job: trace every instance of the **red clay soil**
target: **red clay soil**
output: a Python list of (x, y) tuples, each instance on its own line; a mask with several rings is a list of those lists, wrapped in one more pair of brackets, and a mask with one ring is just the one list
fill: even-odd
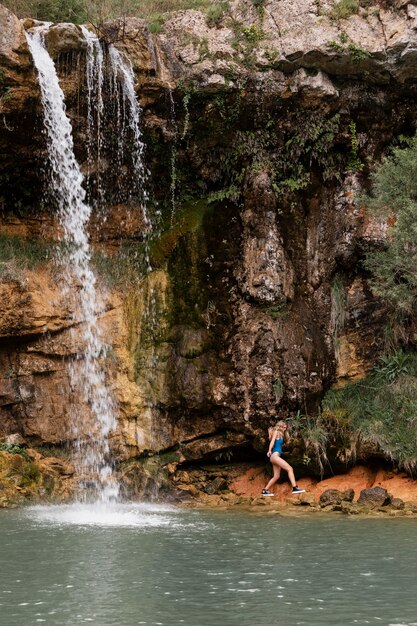
[[(358, 498), (362, 489), (378, 486), (385, 488), (393, 496), (408, 502), (417, 502), (417, 481), (410, 478), (404, 473), (384, 470), (374, 470), (358, 465), (345, 474), (332, 477), (321, 481), (317, 481), (311, 478), (303, 478), (298, 481), (298, 485), (305, 489), (307, 493), (314, 495), (315, 499), (319, 500), (321, 494), (328, 489), (337, 489), (343, 491), (347, 489), (353, 489), (355, 493), (355, 500)], [(262, 490), (269, 479), (265, 477), (265, 468), (255, 467), (246, 471), (229, 484), (229, 488), (238, 495), (250, 497), (260, 496)], [(277, 495), (273, 500), (284, 501), (291, 495), (291, 487), (288, 481), (274, 486), (271, 491)]]

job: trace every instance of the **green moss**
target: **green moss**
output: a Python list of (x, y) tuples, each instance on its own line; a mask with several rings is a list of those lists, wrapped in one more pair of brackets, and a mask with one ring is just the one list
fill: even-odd
[(150, 244), (150, 254), (151, 266), (155, 268), (163, 265), (171, 255), (181, 238), (200, 227), (205, 213), (209, 208), (206, 201), (202, 200), (192, 200), (178, 207), (177, 205), (174, 224), (171, 226), (171, 219), (167, 216), (165, 225), (162, 226), (162, 232), (156, 233)]
[(108, 286), (122, 288), (138, 285), (146, 275), (147, 271), (147, 258), (148, 252), (146, 242), (141, 242), (137, 243), (123, 242), (115, 254), (110, 254), (100, 251), (95, 251), (92, 256), (92, 261), (95, 271)]
[(274, 319), (281, 319), (285, 317), (288, 313), (289, 312), (289, 308), (287, 303), (278, 303), (280, 304), (276, 304), (265, 307), (264, 311)]
[(169, 451), (171, 452), (167, 452), (161, 453), (155, 457), (152, 457), (162, 466), (164, 466), (172, 463), (179, 462), (181, 457), (180, 453), (177, 451)]
[(16, 236), (12, 236), (5, 234), (0, 234), (0, 277), (8, 274), (14, 270), (32, 269), (46, 263), (53, 253), (54, 248), (54, 244), (37, 239), (27, 239)]

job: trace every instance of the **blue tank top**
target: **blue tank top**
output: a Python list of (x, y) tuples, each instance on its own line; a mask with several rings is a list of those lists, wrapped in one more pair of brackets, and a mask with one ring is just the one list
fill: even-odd
[(280, 439), (275, 439), (274, 445), (271, 454), (277, 451), (280, 455), (282, 453), (283, 439), (284, 438), (278, 438)]

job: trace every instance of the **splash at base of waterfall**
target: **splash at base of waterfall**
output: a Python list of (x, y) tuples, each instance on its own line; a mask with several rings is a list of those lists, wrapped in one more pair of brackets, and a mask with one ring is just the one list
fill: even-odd
[(34, 506), (24, 509), (25, 514), (36, 522), (43, 525), (64, 526), (126, 527), (154, 527), (172, 525), (172, 515), (178, 510), (172, 507), (154, 504), (140, 503), (102, 503), (98, 502), (94, 504), (83, 504), (79, 503), (66, 505)]

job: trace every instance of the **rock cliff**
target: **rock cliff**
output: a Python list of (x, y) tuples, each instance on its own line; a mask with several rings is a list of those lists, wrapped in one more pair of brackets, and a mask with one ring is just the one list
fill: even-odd
[[(135, 73), (137, 94), (143, 110), (143, 133), (146, 149), (148, 208), (155, 227), (147, 244), (140, 210), (143, 200), (128, 197), (129, 166), (117, 167), (116, 109), (110, 87), (103, 92), (108, 106), (99, 163), (92, 166), (88, 135), (85, 37), (77, 25), (54, 24), (48, 32), (47, 45), (56, 62), (74, 135), (76, 151), (93, 204), (99, 185), (105, 199), (102, 210), (95, 210), (90, 228), (102, 298), (99, 320), (109, 348), (106, 358), (107, 382), (118, 402), (118, 429), (110, 441), (128, 491), (141, 491), (169, 478), (179, 484), (182, 468), (226, 462), (259, 461), (264, 450), (266, 427), (278, 417), (316, 415), (323, 395), (328, 389), (366, 376), (380, 355), (387, 310), (372, 294), (361, 261), (367, 247), (382, 245), (387, 225), (368, 214), (357, 199), (357, 191), (366, 186), (370, 171), (399, 135), (411, 136), (416, 123), (417, 51), (417, 7), (412, 3), (360, 3), (352, 15), (344, 15), (334, 0), (235, 0), (213, 23), (196, 10), (169, 15), (158, 35), (150, 33), (145, 22), (137, 18), (99, 25), (104, 50), (112, 43), (130, 59)], [(72, 412), (89, 412), (70, 388), (68, 367), (80, 354), (71, 310), (61, 291), (56, 249), (61, 230), (48, 195), (47, 154), (39, 89), (24, 33), (34, 21), (23, 23), (0, 5), (0, 144), (3, 157), (0, 167), (1, 236), (0, 375), (0, 436), (20, 435), (24, 444), (60, 454), (74, 437), (71, 421)], [(298, 439), (292, 456), (302, 472), (318, 472), (315, 464), (303, 465), (304, 445)], [(138, 261), (146, 249), (150, 257), (150, 274)]]

